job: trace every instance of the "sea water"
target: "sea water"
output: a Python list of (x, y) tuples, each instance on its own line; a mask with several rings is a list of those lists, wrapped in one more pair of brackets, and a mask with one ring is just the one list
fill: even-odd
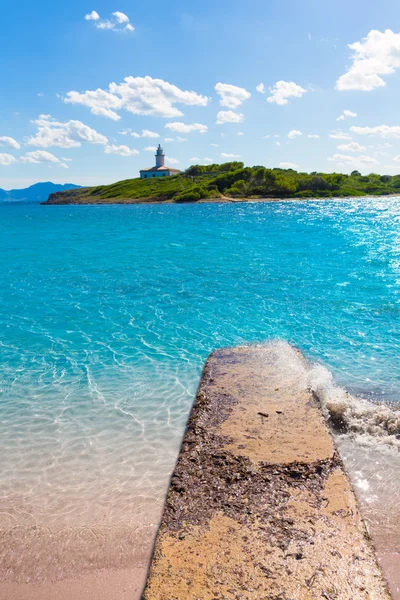
[[(284, 340), (298, 347), (310, 362), (309, 385), (321, 397), (326, 413), (341, 430), (337, 438), (374, 529), (393, 534), (393, 519), (385, 520), (387, 511), (395, 513), (400, 485), (398, 465), (400, 388), (400, 198), (187, 205), (74, 206), (0, 205), (0, 563), (0, 579), (24, 581), (66, 578), (81, 569), (126, 566), (146, 558), (206, 356), (217, 347)], [(398, 538), (390, 552), (399, 552)]]

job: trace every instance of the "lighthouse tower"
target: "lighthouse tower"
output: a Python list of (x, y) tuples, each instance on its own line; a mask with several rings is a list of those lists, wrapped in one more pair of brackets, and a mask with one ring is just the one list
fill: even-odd
[(155, 157), (156, 157), (156, 168), (164, 167), (165, 155), (163, 149), (159, 143), (157, 150)]

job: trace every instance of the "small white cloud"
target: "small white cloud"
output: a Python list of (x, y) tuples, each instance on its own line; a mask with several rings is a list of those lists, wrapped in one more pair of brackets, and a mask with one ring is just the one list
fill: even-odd
[(179, 144), (180, 143), (188, 142), (188, 138), (184, 138), (179, 136), (177, 136), (176, 140)]
[(352, 139), (350, 135), (347, 133), (340, 130), (336, 130), (338, 131), (334, 131), (329, 134), (329, 138), (337, 140), (350, 140)]
[(243, 136), (244, 134), (244, 132), (237, 132), (237, 136)]
[(196, 161), (200, 161), (200, 158), (198, 157), (193, 157), (189, 159), (191, 162)]
[(55, 120), (49, 115), (40, 115), (38, 119), (32, 122), (37, 126), (37, 132), (34, 137), (28, 138), (27, 145), (35, 146), (44, 148), (51, 147), (61, 147), (65, 148), (80, 147), (82, 142), (106, 145), (108, 141), (107, 137), (79, 121), (75, 120), (71, 120), (67, 122), (59, 122)]
[(357, 117), (357, 113), (353, 112), (349, 110), (345, 109), (341, 115), (335, 120), (340, 121), (341, 121), (345, 120), (346, 116), (348, 118), (353, 118)]
[(359, 41), (348, 45), (353, 52), (352, 57), (352, 63), (349, 69), (336, 81), (336, 89), (340, 91), (356, 90), (361, 91), (371, 91), (386, 85), (386, 81), (381, 77), (393, 74), (400, 66), (400, 33), (396, 34), (388, 28), (383, 32), (375, 30), (371, 30), (366, 37)]
[(240, 158), (241, 156), (241, 155), (230, 153), (221, 153), (221, 156), (224, 158)]
[(133, 32), (135, 31), (135, 27), (132, 24), (128, 23), (125, 28), (125, 30), (130, 31), (128, 32)]
[(288, 134), (288, 138), (290, 139), (294, 139), (303, 135), (301, 131), (295, 130), (291, 130)]
[(317, 134), (308, 134), (307, 138), (308, 137), (310, 139), (318, 139), (321, 137)]
[(398, 156), (394, 156), (392, 160), (395, 162), (400, 162), (400, 155), (396, 155)]
[(0, 153), (0, 165), (3, 166), (8, 166), (16, 162), (17, 162), (14, 156), (11, 155), (6, 153)]
[(277, 147), (280, 147), (281, 145), (282, 144), (278, 141), (275, 142), (275, 143)]
[(68, 169), (67, 165), (63, 164), (56, 156), (49, 152), (41, 150), (36, 151), (29, 152), (25, 155), (19, 158), (19, 160), (24, 163), (30, 163), (34, 164), (45, 163), (53, 163)]
[(128, 23), (130, 19), (129, 18), (126, 14), (125, 14), (121, 12), (117, 11), (111, 14), (113, 14), (119, 24)]
[(337, 146), (337, 149), (346, 152), (362, 152), (366, 151), (367, 147), (363, 146), (356, 142), (351, 142), (347, 144), (341, 144)]
[(166, 142), (173, 142), (175, 141), (174, 138), (169, 137), (165, 137), (164, 140)]
[(231, 110), (227, 111), (222, 111), (218, 112), (217, 116), (217, 120), (216, 123), (218, 124), (233, 123), (242, 123), (244, 120), (244, 114), (240, 113), (237, 113)]
[(380, 163), (374, 158), (369, 156), (361, 155), (357, 157), (355, 156), (345, 155), (337, 153), (332, 156), (328, 158), (328, 161), (334, 162), (340, 165), (348, 167), (354, 169), (366, 169), (378, 164)]
[(205, 125), (197, 123), (191, 124), (186, 124), (182, 122), (174, 122), (165, 124), (165, 128), (175, 132), (184, 133), (189, 133), (194, 132), (205, 133), (208, 131), (208, 127)]
[(219, 147), (219, 145), (214, 143), (211, 143), (210, 146), (215, 147)]
[(100, 18), (99, 14), (95, 11), (93, 11), (90, 13), (85, 15), (84, 19), (90, 21), (90, 20), (94, 21), (98, 21)]
[(163, 80), (147, 77), (126, 77), (123, 82), (119, 84), (111, 83), (107, 90), (100, 89), (82, 92), (69, 91), (63, 102), (73, 104), (79, 104), (90, 108), (92, 114), (104, 116), (114, 120), (121, 119), (117, 111), (125, 110), (136, 115), (153, 116), (169, 118), (175, 118), (183, 114), (174, 104), (182, 104), (188, 106), (207, 106), (209, 98), (192, 91), (183, 90)]
[(167, 162), (171, 164), (178, 164), (181, 162), (178, 159), (170, 157), (168, 157)]
[(271, 95), (266, 99), (270, 103), (275, 103), (279, 105), (284, 105), (288, 104), (290, 98), (301, 98), (308, 91), (293, 82), (287, 82), (282, 80), (277, 82), (274, 86), (270, 88)]
[(262, 94), (265, 94), (265, 87), (263, 83), (260, 83), (260, 84), (256, 86), (256, 91)]
[(128, 146), (124, 145), (119, 145), (119, 146), (111, 144), (106, 146), (104, 152), (107, 154), (116, 154), (125, 157), (129, 157), (134, 156), (139, 154), (139, 151), (136, 149), (130, 149)]
[(350, 131), (358, 135), (365, 135), (373, 137), (388, 138), (400, 138), (400, 126), (394, 126), (380, 125), (382, 126), (370, 127), (362, 127), (354, 126), (350, 128)]
[(105, 21), (100, 21), (96, 22), (96, 27), (101, 30), (111, 30), (115, 29), (116, 25), (115, 22), (108, 20), (103, 20)]
[(279, 165), (280, 168), (285, 169), (291, 169), (296, 170), (300, 167), (298, 165), (290, 162), (280, 162)]
[(11, 149), (20, 150), (21, 146), (16, 140), (10, 137), (6, 136), (1, 136), (0, 139), (0, 146), (7, 147)]
[(151, 152), (155, 152), (157, 151), (157, 147), (155, 146), (148, 146), (143, 149), (146, 151)]
[(217, 83), (215, 87), (216, 92), (220, 97), (220, 105), (232, 109), (238, 108), (244, 101), (248, 99), (251, 95), (248, 91), (243, 88), (229, 84)]
[(150, 131), (151, 130), (142, 130), (142, 134), (141, 137), (144, 138), (159, 138), (160, 136), (158, 133)]
[(203, 162), (208, 163), (213, 163), (213, 159), (208, 157), (204, 157), (206, 158), (203, 158)]

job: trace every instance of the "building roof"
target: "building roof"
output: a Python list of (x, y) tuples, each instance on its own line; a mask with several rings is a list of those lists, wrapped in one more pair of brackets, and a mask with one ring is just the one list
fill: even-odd
[(159, 167), (155, 167), (144, 169), (140, 169), (140, 172), (153, 172), (166, 171), (175, 172), (177, 173), (182, 172), (178, 169), (177, 169), (170, 167), (166, 166), (163, 166)]

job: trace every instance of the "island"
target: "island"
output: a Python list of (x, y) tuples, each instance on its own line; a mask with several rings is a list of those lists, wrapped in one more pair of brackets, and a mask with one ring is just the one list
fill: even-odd
[(394, 195), (400, 194), (400, 174), (391, 176), (375, 174), (363, 175), (355, 170), (351, 174), (314, 172), (310, 173), (298, 172), (292, 169), (268, 168), (261, 166), (245, 167), (243, 163), (235, 161), (222, 164), (200, 165), (193, 165), (185, 171), (166, 177), (156, 177), (127, 179), (110, 185), (83, 188), (52, 193), (44, 204), (125, 204), (148, 203), (185, 203), (210, 201), (227, 202), (290, 199), (337, 198)]

